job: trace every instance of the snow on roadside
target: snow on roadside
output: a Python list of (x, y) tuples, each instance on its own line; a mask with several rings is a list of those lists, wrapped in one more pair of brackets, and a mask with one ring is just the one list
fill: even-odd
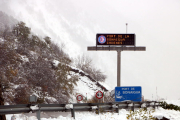
[(156, 109), (156, 111), (152, 114), (155, 116), (163, 116), (171, 120), (180, 120), (180, 111), (170, 110), (166, 110), (160, 107), (161, 108)]
[(176, 105), (180, 107), (180, 100), (163, 100), (168, 104), (172, 104)]
[[(108, 112), (100, 114), (99, 115), (93, 112), (75, 112), (75, 114), (76, 120), (127, 120), (126, 116), (130, 112), (124, 109), (120, 109), (122, 110), (119, 110), (119, 114), (117, 113), (112, 113)], [(170, 110), (166, 110), (160, 107), (156, 109), (155, 108), (155, 112), (151, 114), (158, 118), (166, 117), (167, 118), (171, 120), (180, 120), (180, 111)], [(45, 112), (41, 112), (41, 120), (72, 120), (71, 114), (70, 112), (65, 115), (64, 111), (63, 113), (56, 112), (55, 111), (54, 116), (52, 112), (51, 113)], [(25, 114), (15, 114), (16, 120), (37, 120), (35, 113), (27, 113)], [(8, 115), (6, 115), (7, 120), (11, 120), (12, 114)], [(166, 102), (171, 102), (178, 103), (178, 100), (173, 100), (175, 101), (168, 101)], [(56, 113), (56, 117), (55, 115)]]
[[(126, 114), (129, 112), (127, 111), (123, 109), (119, 111), (119, 116), (118, 113), (109, 113), (109, 112), (101, 114), (98, 115), (98, 114), (91, 112), (75, 112), (75, 117), (76, 119), (74, 120), (127, 120), (126, 118)], [(41, 120), (71, 120), (74, 118), (72, 118), (70, 113), (69, 115), (65, 117), (61, 116), (59, 116), (56, 118), (45, 118), (44, 119), (43, 114), (41, 114)], [(17, 114), (15, 115), (16, 119), (17, 120), (36, 120), (38, 119), (34, 116), (27, 117), (27, 116), (19, 114)], [(11, 117), (14, 115), (6, 115), (7, 120), (11, 120)]]
[[(93, 112), (75, 112), (75, 114), (76, 120), (127, 120), (126, 116), (127, 116), (128, 113), (129, 115), (129, 111), (125, 110), (126, 109), (121, 109), (120, 111), (119, 109), (119, 114), (117, 113), (110, 113), (110, 112), (99, 114), (99, 115)], [(179, 111), (171, 110), (166, 110), (160, 107), (158, 109), (157, 108), (153, 114), (152, 112), (152, 115), (158, 118), (166, 117), (167, 118), (171, 120), (180, 120), (180, 113)], [(66, 117), (61, 115), (56, 117), (57, 118), (48, 117), (50, 118), (46, 117), (45, 118), (45, 114), (41, 113), (41, 120), (72, 120), (73, 118), (72, 119), (70, 112)], [(36, 120), (38, 119), (34, 116), (29, 116), (29, 117), (23, 114), (15, 114), (16, 120)], [(6, 115), (7, 120), (11, 120), (11, 117), (14, 115)]]

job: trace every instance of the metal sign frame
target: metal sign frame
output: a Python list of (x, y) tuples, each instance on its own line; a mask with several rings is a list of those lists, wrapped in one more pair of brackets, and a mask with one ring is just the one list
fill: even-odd
[[(124, 51), (146, 51), (146, 47), (139, 47), (135, 46), (135, 42), (134, 41), (134, 46), (118, 45), (114, 46), (113, 44), (113, 46), (109, 45), (100, 45), (102, 46), (97, 45), (97, 41), (98, 39), (97, 35), (100, 34), (102, 35), (106, 33), (99, 33), (97, 34), (96, 35), (96, 46), (91, 46), (87, 47), (87, 50), (90, 51), (117, 51), (117, 86), (121, 86), (121, 52)], [(127, 32), (126, 35), (128, 35)], [(107, 33), (110, 34), (112, 33)]]

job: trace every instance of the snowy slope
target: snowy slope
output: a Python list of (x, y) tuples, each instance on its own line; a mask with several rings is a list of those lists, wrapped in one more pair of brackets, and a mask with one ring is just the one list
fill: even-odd
[[(65, 44), (65, 51), (73, 58), (77, 57), (77, 56), (87, 52), (87, 46), (92, 46), (96, 44), (95, 38), (97, 33), (108, 32), (111, 25), (106, 22), (112, 21), (117, 15), (116, 11), (112, 11), (112, 7), (108, 8), (102, 6), (107, 6), (107, 3), (101, 0), (99, 1), (94, 0), (92, 1), (88, 1), (84, 2), (83, 0), (75, 1), (69, 0), (63, 1), (53, 0), (25, 0), (27, 1), (21, 0), (9, 0), (7, 1), (0, 1), (0, 4), (3, 5), (0, 9), (1, 10), (21, 21), (26, 22), (27, 26), (31, 28), (31, 31), (40, 37), (49, 36), (53, 41), (59, 45), (63, 43)], [(113, 76), (108, 76), (106, 83), (114, 85), (112, 86), (109, 87), (113, 88), (116, 86), (115, 81), (108, 83), (108, 79), (113, 80), (111, 79), (116, 79), (115, 71), (116, 67), (108, 64), (104, 61), (101, 60), (102, 58), (107, 60), (110, 56), (107, 56), (107, 53), (103, 52), (100, 54), (94, 54), (94, 52), (88, 52), (87, 55), (93, 57), (93, 61), (96, 61), (94, 65), (98, 65), (97, 67), (101, 69), (106, 73), (106, 69), (110, 70), (109, 69), (109, 65), (115, 68), (107, 72)], [(103, 8), (99, 10), (99, 3)], [(111, 16), (105, 16), (108, 12)], [(80, 4), (79, 3), (85, 4), (85, 6)], [(121, 18), (115, 18), (118, 20)], [(100, 20), (104, 19), (105, 21)], [(104, 28), (108, 28), (108, 30)], [(116, 58), (111, 58), (114, 59)]]
[[(79, 69), (75, 67), (68, 65), (68, 66), (70, 69), (70, 74), (73, 75), (77, 75), (78, 77), (77, 85), (74, 85), (74, 88), (73, 93), (69, 101), (71, 103), (75, 103), (77, 102), (76, 98), (78, 95), (82, 95), (84, 98), (84, 100), (87, 96), (87, 99), (91, 99), (94, 95), (95, 97), (96, 92), (99, 91), (109, 92), (111, 90), (109, 86), (105, 83), (103, 82), (99, 82), (91, 77), (90, 75)], [(58, 61), (54, 60), (53, 62), (56, 67), (59, 63)]]
[(76, 100), (76, 96), (80, 94), (84, 96), (84, 98), (87, 97), (87, 99), (91, 99), (94, 95), (95, 97), (96, 92), (99, 91), (109, 92), (110, 90), (109, 86), (102, 82), (98, 82), (90, 77), (89, 75), (83, 72), (83, 71), (73, 67), (72, 68), (77, 72), (71, 71), (71, 75), (72, 74), (79, 76), (79, 82), (78, 80), (77, 85), (75, 85), (74, 91), (72, 96), (73, 96), (70, 101), (70, 102), (74, 103), (78, 102)]

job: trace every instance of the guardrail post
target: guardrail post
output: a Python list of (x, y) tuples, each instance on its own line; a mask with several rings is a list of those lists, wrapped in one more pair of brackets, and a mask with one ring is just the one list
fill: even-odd
[(142, 104), (144, 103), (140, 102), (140, 108), (142, 108)]
[(126, 104), (126, 109), (130, 108), (129, 107), (129, 103), (128, 102), (124, 103)]
[(71, 115), (75, 120), (75, 114), (74, 109), (75, 108), (71, 109)]
[(146, 103), (146, 107), (144, 108), (146, 111), (149, 106), (149, 103), (147, 101)]
[(111, 106), (111, 110), (113, 113), (113, 104), (111, 103), (110, 102)]
[(134, 112), (134, 103), (133, 101), (132, 111)]
[(119, 116), (119, 104), (116, 104), (117, 108), (116, 107), (116, 111), (118, 114)]
[(98, 116), (99, 114), (99, 104), (97, 105), (98, 109)]
[(39, 120), (41, 120), (40, 113), (41, 112), (40, 109), (36, 112), (37, 118)]
[(159, 108), (159, 106), (161, 106), (160, 102), (158, 102), (157, 108)]

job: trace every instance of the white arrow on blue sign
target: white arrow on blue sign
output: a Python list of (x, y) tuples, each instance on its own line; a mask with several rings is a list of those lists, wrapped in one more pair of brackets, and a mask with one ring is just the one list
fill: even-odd
[(127, 86), (127, 87), (125, 86), (123, 87), (115, 87), (115, 101), (117, 102), (126, 101), (128, 100), (138, 102), (142, 101), (142, 95), (141, 86)]

